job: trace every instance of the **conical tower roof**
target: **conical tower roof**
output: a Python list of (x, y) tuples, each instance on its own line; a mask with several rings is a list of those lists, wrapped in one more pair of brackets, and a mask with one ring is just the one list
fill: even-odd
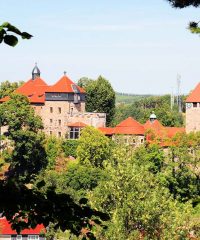
[(50, 86), (46, 92), (51, 92), (68, 93), (85, 93), (84, 89), (83, 89), (77, 85), (70, 79), (65, 75), (58, 81), (58, 82), (51, 86)]
[(189, 95), (186, 100), (186, 102), (200, 102), (200, 82), (195, 88)]
[(131, 117), (128, 117), (128, 118), (124, 120), (115, 127), (115, 133), (117, 134), (138, 135), (144, 135), (145, 129), (144, 131), (144, 126)]

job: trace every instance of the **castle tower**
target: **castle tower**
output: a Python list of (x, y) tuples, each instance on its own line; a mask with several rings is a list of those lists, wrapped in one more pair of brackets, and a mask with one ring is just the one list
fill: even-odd
[(193, 132), (195, 132), (200, 131), (200, 82), (196, 87), (189, 95), (186, 100), (186, 133)]

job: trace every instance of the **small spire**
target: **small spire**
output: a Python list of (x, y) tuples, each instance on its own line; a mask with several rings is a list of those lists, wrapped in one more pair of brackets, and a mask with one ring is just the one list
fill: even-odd
[(150, 118), (149, 118), (151, 123), (153, 123), (157, 118), (153, 110), (152, 113), (150, 116)]
[(65, 77), (67, 72), (65, 71), (64, 71), (64, 75)]
[(40, 71), (37, 65), (37, 61), (35, 64), (35, 66), (32, 71), (32, 78), (33, 80), (38, 77), (40, 77)]

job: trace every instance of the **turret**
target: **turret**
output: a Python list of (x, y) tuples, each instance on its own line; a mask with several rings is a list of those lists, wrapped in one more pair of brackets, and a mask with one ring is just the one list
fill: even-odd
[(151, 113), (153, 114), (151, 114), (149, 119), (152, 124), (157, 118), (154, 112)]
[(38, 67), (37, 68), (37, 63), (35, 63), (35, 66), (32, 71), (32, 80), (37, 79), (35, 78), (40, 77), (40, 71)]

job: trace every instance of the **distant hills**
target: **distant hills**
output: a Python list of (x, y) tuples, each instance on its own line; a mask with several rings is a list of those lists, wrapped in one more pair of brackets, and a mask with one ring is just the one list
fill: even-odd
[(130, 104), (143, 98), (149, 97), (154, 95), (146, 94), (147, 95), (134, 94), (122, 93), (116, 92), (116, 102), (117, 104), (121, 103)]

